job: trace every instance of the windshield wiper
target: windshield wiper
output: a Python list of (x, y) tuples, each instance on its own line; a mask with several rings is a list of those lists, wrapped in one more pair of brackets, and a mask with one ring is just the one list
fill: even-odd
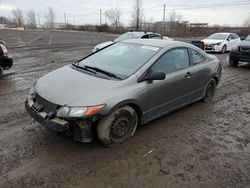
[(88, 71), (89, 72), (96, 74), (96, 71), (91, 70), (85, 66), (79, 66), (79, 61), (77, 61), (71, 64), (77, 68)]
[(100, 72), (109, 76), (110, 77), (112, 77), (118, 79), (123, 79), (121, 78), (115, 74), (113, 73), (111, 73), (105, 70), (100, 69), (100, 68), (88, 66), (85, 66), (85, 68), (95, 70), (93, 71)]

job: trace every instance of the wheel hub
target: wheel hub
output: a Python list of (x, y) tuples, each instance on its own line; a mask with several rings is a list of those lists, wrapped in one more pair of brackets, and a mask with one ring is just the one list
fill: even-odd
[(119, 118), (119, 120), (114, 123), (112, 127), (112, 132), (111, 132), (113, 137), (116, 138), (122, 137), (123, 136), (128, 132), (130, 125), (129, 121), (128, 120), (123, 118)]
[(122, 110), (124, 111), (120, 111), (117, 115), (116, 113), (115, 118), (110, 128), (110, 136), (114, 143), (115, 142), (120, 142), (127, 138), (130, 134), (133, 129), (134, 123), (135, 123), (133, 120), (133, 115), (129, 112), (125, 110)]

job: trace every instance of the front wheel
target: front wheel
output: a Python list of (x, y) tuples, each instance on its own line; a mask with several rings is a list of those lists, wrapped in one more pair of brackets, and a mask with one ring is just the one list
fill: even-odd
[(239, 60), (231, 58), (229, 58), (229, 64), (234, 67), (236, 67), (238, 65), (239, 61)]
[(226, 45), (224, 45), (221, 50), (221, 53), (224, 53), (222, 54), (226, 53), (227, 48)]
[(136, 130), (138, 122), (138, 117), (136, 112), (132, 107), (128, 106), (124, 106), (122, 107), (117, 109), (112, 113), (106, 117), (100, 120), (97, 127), (97, 131), (98, 137), (100, 141), (103, 145), (107, 147), (111, 147), (119, 144), (123, 142), (129, 138), (129, 137), (133, 136)]
[(211, 79), (208, 83), (206, 87), (204, 95), (202, 99), (200, 100), (203, 102), (207, 102), (211, 101), (214, 95), (216, 87), (216, 83), (214, 79)]

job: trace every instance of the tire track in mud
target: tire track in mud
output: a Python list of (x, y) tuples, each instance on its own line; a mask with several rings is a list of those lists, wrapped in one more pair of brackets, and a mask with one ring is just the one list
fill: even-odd
[[(224, 54), (219, 56), (223, 64), (223, 75), (214, 99), (212, 103), (206, 104), (198, 102), (154, 121), (139, 128), (134, 137), (116, 148), (102, 148), (98, 143), (84, 144), (74, 142), (65, 136), (52, 132), (32, 121), (25, 111), (23, 104), (25, 97), (33, 80), (50, 71), (66, 64), (68, 60), (73, 59), (81, 54), (87, 54), (87, 50), (92, 48), (87, 41), (85, 48), (80, 45), (74, 48), (74, 44), (67, 44), (56, 48), (57, 36), (53, 38), (52, 48), (45, 51), (51, 32), (43, 38), (41, 51), (39, 45), (29, 52), (29, 47), (22, 49), (12, 49), (17, 56), (16, 67), (0, 80), (0, 187), (109, 187), (191, 187), (247, 187), (250, 182), (250, 121), (249, 112), (250, 92), (249, 68), (244, 66), (235, 69), (227, 66), (227, 58)], [(72, 54), (72, 49), (79, 51)], [(66, 35), (73, 38), (71, 33)]]

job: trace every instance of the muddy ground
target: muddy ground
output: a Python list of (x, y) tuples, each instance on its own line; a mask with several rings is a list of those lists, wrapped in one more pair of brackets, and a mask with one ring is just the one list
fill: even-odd
[(196, 103), (161, 118), (139, 128), (134, 137), (118, 147), (108, 149), (103, 147), (96, 142), (86, 144), (75, 142), (70, 138), (48, 130), (32, 120), (29, 115), (25, 112), (24, 105), (25, 98), (34, 80), (49, 72), (72, 62), (88, 54), (94, 45), (100, 42), (109, 40), (114, 37), (108, 34), (63, 32), (27, 31), (16, 31), (0, 30), (0, 37), (8, 43), (10, 51), (14, 58), (14, 65), (12, 69), (4, 72), (3, 76), (0, 80), (0, 188), (23, 187), (27, 188), (40, 187), (77, 187), (108, 187), (112, 188), (127, 187), (223, 187), (249, 187), (250, 183), (250, 65), (242, 64), (237, 68), (228, 67), (228, 54), (216, 54), (223, 64), (223, 75), (214, 99), (210, 104)]

